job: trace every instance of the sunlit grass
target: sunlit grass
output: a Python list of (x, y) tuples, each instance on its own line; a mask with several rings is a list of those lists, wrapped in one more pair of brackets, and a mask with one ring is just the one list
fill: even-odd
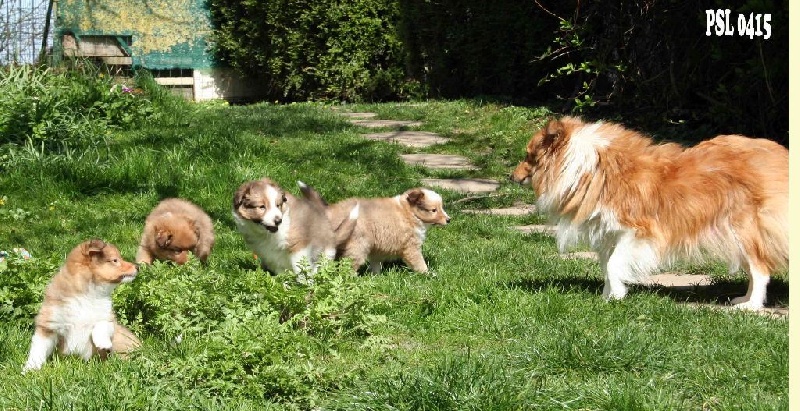
[[(543, 235), (523, 235), (507, 229), (508, 225), (543, 223), (542, 216), (498, 217), (465, 214), (460, 210), (535, 201), (532, 191), (507, 181), (507, 173), (520, 159), (530, 133), (548, 114), (545, 109), (509, 107), (472, 101), (414, 103), (341, 106), (339, 110), (376, 111), (381, 118), (423, 120), (423, 129), (449, 136), (452, 142), (425, 151), (467, 155), (481, 170), (446, 175), (490, 177), (503, 182), (498, 193), (466, 199), (459, 193), (443, 192), (452, 224), (430, 228), (423, 252), (434, 275), (413, 274), (399, 263), (376, 276), (351, 277), (340, 267), (315, 291), (319, 304), (346, 303), (356, 330), (338, 327), (341, 312), (318, 316), (310, 311), (308, 323), (285, 325), (278, 320), (287, 308), (301, 313), (310, 296), (305, 289), (283, 286), (292, 276), (270, 277), (260, 269), (234, 228), (230, 210), (233, 191), (245, 180), (268, 176), (295, 194), (297, 179), (316, 187), (329, 202), (352, 196), (394, 196), (436, 173), (404, 165), (397, 155), (418, 150), (361, 139), (364, 130), (353, 126), (326, 105), (188, 106), (166, 120), (112, 135), (107, 144), (55, 155), (14, 152), (0, 175), (1, 210), (22, 210), (0, 214), (0, 248), (25, 247), (40, 264), (32, 265), (34, 286), (41, 288), (69, 250), (85, 238), (100, 237), (117, 244), (126, 258), (133, 258), (145, 216), (161, 197), (178, 196), (194, 201), (212, 216), (218, 240), (207, 267), (156, 265), (116, 293), (118, 314), (141, 335), (145, 347), (128, 361), (116, 358), (105, 363), (57, 357), (36, 373), (20, 376), (32, 332), (33, 316), (3, 312), (0, 329), (0, 409), (401, 409), (405, 410), (608, 409), (786, 409), (788, 401), (788, 321), (741, 312), (690, 308), (684, 301), (717, 303), (718, 292), (672, 292), (636, 286), (626, 300), (607, 304), (601, 299), (602, 279), (596, 262), (560, 259), (553, 239)], [(711, 271), (725, 286), (744, 293), (744, 279), (724, 278), (724, 270), (713, 264), (694, 268)], [(787, 279), (776, 278), (777, 298), (788, 296)], [(181, 344), (174, 339), (184, 329)]]

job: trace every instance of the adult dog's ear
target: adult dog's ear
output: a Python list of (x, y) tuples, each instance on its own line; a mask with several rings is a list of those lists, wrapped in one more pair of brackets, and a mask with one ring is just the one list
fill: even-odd
[(419, 203), (424, 197), (424, 192), (420, 189), (415, 189), (408, 192), (407, 196), (407, 200), (410, 204), (414, 205)]
[(553, 140), (560, 137), (564, 136), (566, 132), (566, 128), (564, 124), (561, 120), (555, 119), (551, 119), (545, 126), (542, 131), (544, 137), (549, 140)]

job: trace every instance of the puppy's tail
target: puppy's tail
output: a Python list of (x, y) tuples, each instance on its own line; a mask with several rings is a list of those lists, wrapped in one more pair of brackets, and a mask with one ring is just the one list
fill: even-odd
[[(340, 222), (334, 229), (337, 247), (347, 241), (354, 231), (360, 211), (360, 206), (357, 201), (351, 210), (348, 217)], [(328, 213), (330, 220), (330, 213)]]
[(299, 187), (304, 198), (312, 202), (327, 208), (327, 203), (322, 197), (320, 193), (303, 182), (301, 181), (296, 181)]

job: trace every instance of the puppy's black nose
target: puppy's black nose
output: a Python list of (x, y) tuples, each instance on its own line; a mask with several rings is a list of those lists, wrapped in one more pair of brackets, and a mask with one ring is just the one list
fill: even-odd
[(274, 220), (274, 223), (276, 226), (281, 224), (282, 220), (283, 219), (279, 217)]
[(449, 223), (451, 219), (449, 216), (447, 219), (446, 217), (446, 223)]

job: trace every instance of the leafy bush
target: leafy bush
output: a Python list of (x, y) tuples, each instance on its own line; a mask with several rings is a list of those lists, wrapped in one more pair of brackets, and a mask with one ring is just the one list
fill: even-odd
[(11, 250), (4, 250), (4, 255), (0, 262), (0, 321), (4, 322), (23, 321), (30, 321), (37, 314), (43, 298), (46, 285), (58, 269), (58, 264), (46, 258), (25, 258), (18, 252)]
[(150, 76), (145, 71), (136, 75), (131, 86), (116, 83), (112, 77), (97, 67), (84, 62), (68, 70), (30, 66), (10, 66), (0, 69), (0, 92), (4, 97), (0, 102), (0, 144), (29, 145), (48, 151), (62, 151), (70, 147), (89, 145), (104, 141), (111, 129), (126, 130), (163, 115), (166, 108), (174, 108), (174, 104), (168, 106), (167, 101), (176, 99), (159, 90)]
[(549, 46), (551, 32), (557, 28), (557, 22), (545, 14), (531, 1), (502, 0), (489, 2), (481, 0), (445, 0), (433, 2), (428, 0), (400, 0), (400, 32), (407, 57), (406, 66), (412, 77), (423, 82), (432, 96), (450, 98), (489, 96), (528, 101), (548, 99), (537, 86), (538, 79), (546, 75), (548, 67), (536, 58)]
[(369, 335), (373, 327), (386, 320), (382, 316), (373, 314), (375, 303), (363, 278), (356, 278), (347, 262), (331, 262), (322, 265), (311, 285), (299, 284), (293, 274), (269, 275), (261, 271), (244, 271), (232, 276), (228, 271), (212, 266), (203, 268), (195, 258), (183, 266), (158, 262), (142, 268), (136, 280), (115, 295), (115, 306), (122, 320), (140, 333), (153, 335), (204, 348), (188, 356), (170, 359), (170, 365), (164, 371), (166, 378), (180, 377), (217, 394), (302, 402), (311, 390), (314, 378), (305, 371), (305, 359), (335, 351), (338, 344), (361, 341)]
[[(556, 66), (543, 80), (549, 87), (566, 91), (560, 96), (568, 101), (565, 107), (606, 116), (626, 113), (628, 121), (640, 119), (650, 123), (686, 123), (692, 128), (705, 128), (706, 134), (698, 133), (695, 138), (702, 139), (713, 133), (740, 133), (769, 138), (788, 144), (788, 3), (756, 0), (683, 2), (650, 0), (645, 2), (585, 2), (559, 17), (560, 26), (554, 33), (552, 45), (541, 59)], [(772, 36), (766, 40), (737, 35), (719, 37), (706, 35), (706, 9), (731, 9), (732, 24), (736, 24), (735, 15), (770, 14), (772, 18)]]
[(211, 0), (210, 9), (215, 28), (213, 39), (218, 59), (249, 74), (265, 79), (272, 98), (282, 100), (331, 99), (349, 101), (386, 99), (408, 97), (402, 93), (415, 92), (415, 83), (406, 84), (401, 43), (394, 29), (399, 15), (395, 1), (377, 0), (364, 0), (345, 2), (326, 0), (312, 2)]

